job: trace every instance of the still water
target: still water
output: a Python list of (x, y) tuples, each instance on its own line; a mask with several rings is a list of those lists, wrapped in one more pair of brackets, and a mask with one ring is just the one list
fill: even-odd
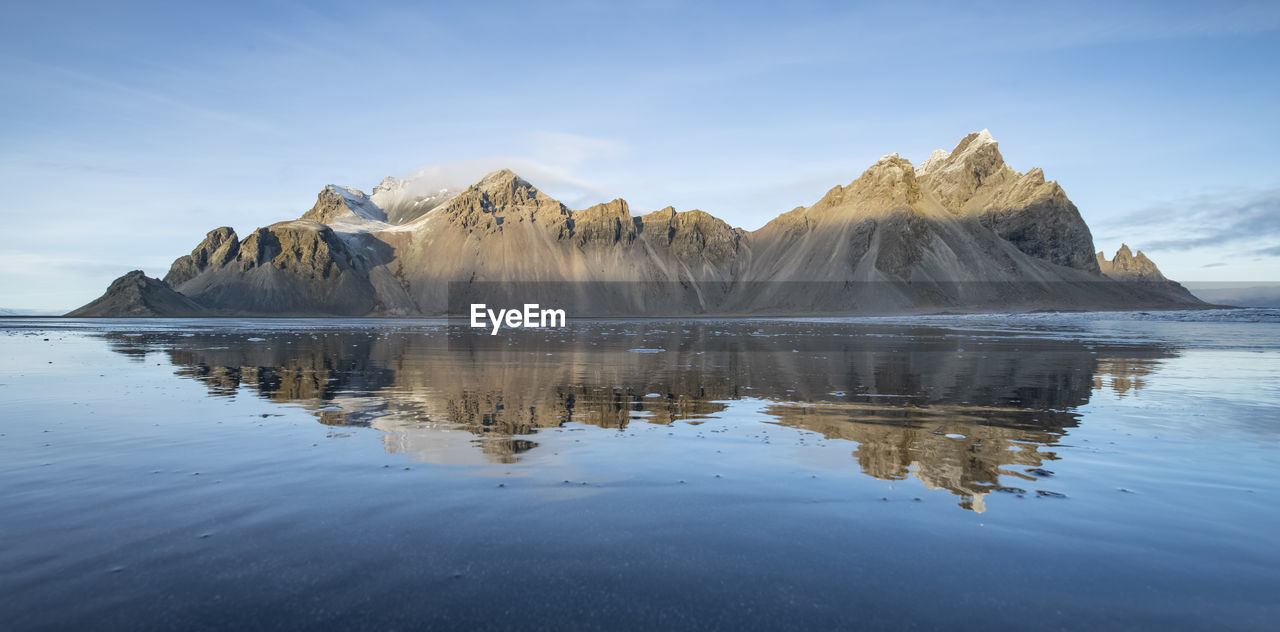
[(1158, 628), (1275, 629), (1280, 601), (1280, 312), (1242, 309), (1229, 312), (923, 317), (886, 319), (575, 321), (567, 329), (510, 331), (491, 338), (443, 321), (0, 319), (0, 620), (6, 629), (388, 629), (460, 627), (470, 629)]

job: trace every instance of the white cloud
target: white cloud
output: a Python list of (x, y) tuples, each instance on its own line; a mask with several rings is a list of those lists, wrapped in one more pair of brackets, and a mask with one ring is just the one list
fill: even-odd
[(502, 169), (509, 169), (541, 190), (571, 207), (580, 208), (616, 197), (616, 193), (589, 174), (593, 168), (604, 162), (622, 159), (630, 150), (625, 143), (615, 140), (560, 132), (538, 131), (529, 134), (529, 156), (490, 157), (433, 164), (417, 168), (400, 176), (409, 182), (409, 190), (414, 194), (429, 194), (444, 188), (461, 189), (481, 179), (485, 174)]
[(533, 158), (538, 161), (556, 165), (577, 166), (589, 161), (612, 160), (624, 157), (629, 151), (628, 145), (618, 140), (586, 136), (560, 132), (538, 131), (529, 134)]

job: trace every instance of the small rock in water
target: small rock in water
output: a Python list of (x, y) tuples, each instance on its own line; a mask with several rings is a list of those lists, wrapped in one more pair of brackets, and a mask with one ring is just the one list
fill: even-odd
[(1056, 492), (1043, 490), (1036, 490), (1037, 497), (1056, 498), (1066, 498), (1068, 497), (1064, 494)]
[(1040, 477), (1051, 477), (1054, 473), (1051, 471), (1040, 468), (1033, 468), (1031, 469), (1027, 469), (1026, 471), (1031, 474)]

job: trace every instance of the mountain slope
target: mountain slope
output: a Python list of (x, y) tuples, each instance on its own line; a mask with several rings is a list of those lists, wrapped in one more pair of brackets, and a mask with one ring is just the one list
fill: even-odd
[(67, 314), (68, 317), (195, 317), (217, 315), (214, 311), (175, 291), (163, 281), (146, 276), (140, 269), (123, 275), (112, 282), (103, 296)]

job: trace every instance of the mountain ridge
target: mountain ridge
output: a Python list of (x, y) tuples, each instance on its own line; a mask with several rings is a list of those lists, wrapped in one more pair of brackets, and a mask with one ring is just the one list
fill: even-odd
[[(848, 184), (832, 187), (815, 203), (787, 211), (753, 232), (734, 227), (704, 211), (665, 209), (637, 215), (621, 197), (574, 211), (508, 169), (493, 171), (463, 190), (438, 189), (435, 197), (410, 194), (413, 182), (387, 177), (368, 196), (356, 188), (327, 185), (301, 217), (259, 228), (242, 240), (229, 227), (214, 229), (190, 254), (179, 257), (160, 284), (218, 315), (431, 316), (459, 313), (462, 299), (493, 303), (502, 299), (564, 306), (578, 316), (636, 316), (881, 313), (951, 310), (1107, 309), (1184, 307), (1204, 305), (1176, 283), (1165, 279), (1145, 255), (1110, 263), (1094, 250), (1090, 230), (1061, 187), (1036, 168), (1023, 173), (1008, 167), (988, 130), (966, 135), (950, 152), (938, 150), (918, 166), (896, 154), (885, 155)], [(127, 315), (121, 300), (99, 302), (99, 316)]]

